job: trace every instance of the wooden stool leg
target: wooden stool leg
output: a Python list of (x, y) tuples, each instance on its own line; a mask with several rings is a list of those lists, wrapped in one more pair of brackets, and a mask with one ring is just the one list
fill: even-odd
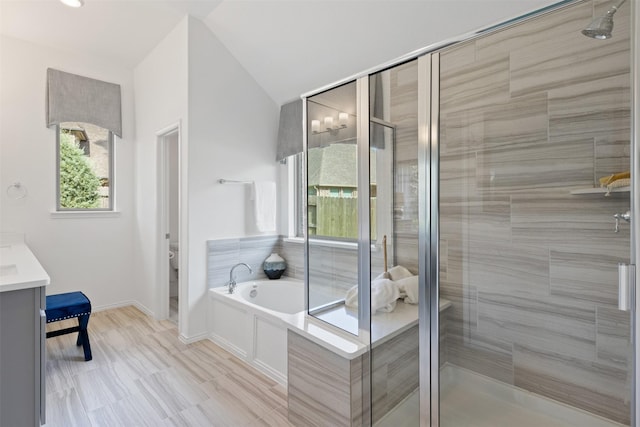
[(87, 329), (90, 314), (78, 316), (79, 327), (79, 331), (77, 340), (76, 344), (79, 346), (82, 345), (86, 362), (92, 360), (92, 355), (90, 345), (89, 337)]

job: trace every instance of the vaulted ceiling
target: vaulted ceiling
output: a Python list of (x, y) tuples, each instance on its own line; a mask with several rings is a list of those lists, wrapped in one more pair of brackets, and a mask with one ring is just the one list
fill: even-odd
[(63, 5), (57, 0), (0, 0), (0, 32), (5, 35), (85, 55), (93, 55), (132, 69), (188, 14), (202, 20), (273, 99), (279, 104), (312, 90), (386, 62), (420, 48), (506, 20), (554, 3), (549, 0), (327, 0), (201, 0), (197, 1), (137, 0), (86, 0), (83, 8), (73, 9)]

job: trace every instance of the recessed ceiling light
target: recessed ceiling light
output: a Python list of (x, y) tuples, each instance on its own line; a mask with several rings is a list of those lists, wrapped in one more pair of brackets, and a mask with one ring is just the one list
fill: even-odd
[(84, 1), (82, 0), (60, 0), (62, 3), (66, 5), (71, 7), (78, 8), (84, 5)]

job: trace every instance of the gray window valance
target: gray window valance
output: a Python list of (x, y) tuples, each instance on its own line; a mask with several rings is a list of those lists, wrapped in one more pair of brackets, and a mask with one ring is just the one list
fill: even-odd
[(281, 106), (279, 124), (278, 138), (276, 160), (280, 161), (289, 156), (303, 152), (303, 138), (302, 99), (299, 99), (285, 104)]
[(120, 85), (93, 79), (48, 68), (47, 73), (46, 110), (46, 121), (47, 127), (69, 121), (90, 123), (111, 130), (117, 137), (122, 137), (121, 100), (121, 89)]

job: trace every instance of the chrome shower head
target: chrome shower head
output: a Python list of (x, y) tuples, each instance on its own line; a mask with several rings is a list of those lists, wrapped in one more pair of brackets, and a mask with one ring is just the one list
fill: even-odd
[(589, 37), (601, 40), (612, 38), (612, 32), (614, 23), (613, 20), (613, 16), (626, 0), (620, 0), (617, 4), (612, 6), (604, 15), (596, 18), (591, 22), (589, 26), (582, 30), (582, 34)]

